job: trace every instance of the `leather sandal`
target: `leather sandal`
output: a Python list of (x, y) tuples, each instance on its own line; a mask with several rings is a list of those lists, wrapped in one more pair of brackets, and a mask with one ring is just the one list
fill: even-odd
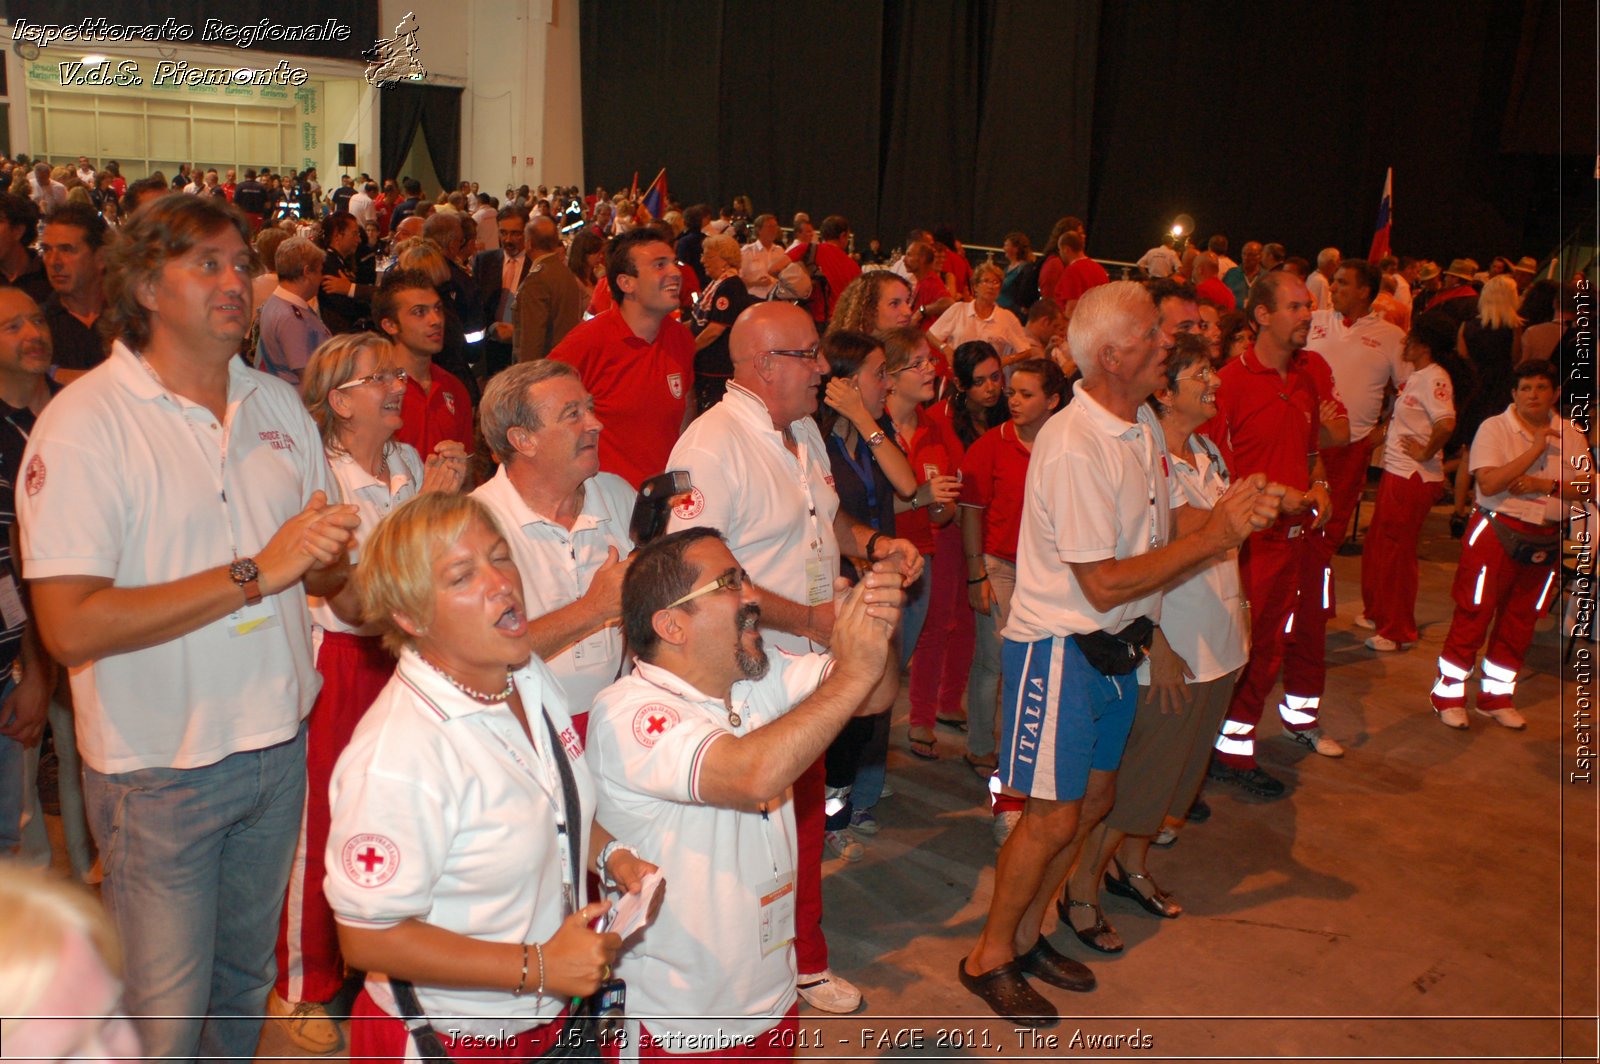
[[(1134, 901), (1151, 914), (1166, 919), (1176, 919), (1184, 910), (1172, 897), (1160, 888), (1149, 874), (1129, 872), (1113, 857), (1113, 864), (1116, 874), (1109, 870), (1105, 873), (1104, 882), (1106, 890), (1113, 894)], [(1140, 892), (1135, 880), (1145, 881), (1153, 892), (1149, 895)]]
[(910, 752), (916, 757), (925, 760), (938, 760), (938, 750), (936, 742), (931, 730), (923, 729), (913, 729), (908, 736)]
[(1023, 976), (1021, 963), (1014, 960), (976, 976), (968, 974), (963, 957), (958, 963), (958, 976), (962, 985), (985, 1002), (995, 1014), (1019, 1026), (1034, 1028), (1054, 1027), (1061, 1021), (1054, 1005), (1035, 991)]
[[(1055, 903), (1061, 920), (1077, 937), (1084, 945), (1098, 952), (1109, 954), (1116, 954), (1123, 951), (1124, 946), (1118, 939), (1114, 946), (1106, 943), (1105, 936), (1116, 937), (1116, 932), (1105, 919), (1101, 906), (1090, 902), (1080, 901), (1064, 896)], [(1072, 923), (1069, 913), (1074, 908), (1091, 909), (1096, 921), (1089, 928), (1079, 929)]]

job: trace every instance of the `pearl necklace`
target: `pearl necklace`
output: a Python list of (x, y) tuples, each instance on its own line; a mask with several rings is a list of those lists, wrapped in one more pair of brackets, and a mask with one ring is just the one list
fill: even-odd
[(515, 691), (514, 679), (510, 672), (507, 673), (505, 689), (497, 693), (486, 693), (478, 691), (461, 683), (448, 673), (423, 655), (419, 654), (420, 659), (455, 688), (473, 700), (482, 704), (492, 705), (506, 703)]

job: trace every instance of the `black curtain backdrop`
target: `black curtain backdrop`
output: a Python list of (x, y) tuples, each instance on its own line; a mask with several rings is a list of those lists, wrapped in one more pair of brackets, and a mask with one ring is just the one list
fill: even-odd
[[(5, 18), (40, 23), (76, 24), (85, 18), (103, 18), (120, 25), (159, 25), (169, 18), (194, 29), (194, 37), (174, 46), (181, 49), (187, 44), (227, 47), (228, 42), (203, 42), (199, 40), (205, 21), (213, 18), (230, 25), (253, 25), (265, 18), (271, 25), (319, 25), (331, 18), (352, 30), (347, 41), (311, 42), (262, 41), (240, 51), (242, 55), (262, 52), (341, 59), (362, 60), (361, 52), (392, 33), (394, 26), (379, 28), (379, 0), (204, 0), (180, 4), (169, 0), (5, 0), (0, 6)], [(91, 50), (87, 41), (57, 42), (56, 48)]]
[(1182, 211), (1195, 217), (1200, 236), (1279, 240), (1309, 259), (1325, 244), (1363, 255), (1370, 244), (1385, 167), (1395, 168), (1394, 245), (1399, 252), (1439, 258), (1546, 253), (1578, 221), (1593, 193), (1595, 9), (1587, 0), (1403, 4), (1365, 0), (1313, 6), (1243, 0), (1223, 6), (1172, 0), (819, 0), (797, 5), (758, 5), (730, 0), (581, 0), (583, 117), (587, 186), (625, 187), (636, 169), (642, 187), (665, 165), (675, 198), (722, 205), (745, 192), (761, 212), (847, 215), (861, 243), (873, 235), (894, 247), (911, 225), (951, 224), (968, 243), (997, 244), (1009, 229), (1022, 229), (1038, 244), (1060, 214), (1088, 220), (1092, 254), (1136, 259)]
[(420, 131), (424, 138), (438, 177), (446, 190), (454, 190), (460, 179), (461, 109), (462, 88), (409, 83), (385, 85), (380, 94), (380, 173), (399, 178), (401, 166), (411, 148), (414, 137)]

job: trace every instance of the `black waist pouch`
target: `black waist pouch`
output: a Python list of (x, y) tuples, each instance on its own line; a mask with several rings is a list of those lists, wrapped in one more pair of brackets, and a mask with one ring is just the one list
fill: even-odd
[(1090, 665), (1103, 674), (1109, 676), (1121, 676), (1134, 672), (1145, 659), (1153, 639), (1154, 623), (1146, 617), (1139, 617), (1117, 633), (1101, 630), (1086, 634), (1074, 634), (1072, 638)]

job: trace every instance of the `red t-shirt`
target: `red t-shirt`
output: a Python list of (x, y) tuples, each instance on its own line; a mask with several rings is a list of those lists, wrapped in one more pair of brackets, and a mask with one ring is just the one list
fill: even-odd
[(952, 276), (955, 283), (955, 294), (957, 299), (966, 299), (971, 297), (971, 281), (973, 270), (966, 256), (954, 250), (950, 250), (944, 253), (943, 271)]
[(1070, 302), (1079, 298), (1091, 288), (1109, 283), (1110, 278), (1104, 268), (1087, 256), (1083, 256), (1068, 264), (1063, 271), (1056, 290), (1055, 300), (1064, 308)]
[(919, 325), (925, 332), (937, 320), (938, 316), (921, 316), (923, 308), (950, 297), (950, 293), (936, 273), (931, 270), (928, 275), (916, 283), (912, 295), (912, 305)]
[(1065, 265), (1057, 253), (1041, 257), (1042, 264), (1039, 273), (1039, 291), (1041, 296), (1054, 300), (1056, 291), (1060, 284)]
[(963, 482), (961, 504), (985, 508), (983, 527), (983, 548), (985, 553), (1013, 562), (1016, 558), (1025, 493), (1026, 478), (1031, 452), (1018, 439), (1014, 422), (1007, 421), (979, 438), (967, 452), (962, 465)]
[(408, 376), (402, 403), (403, 426), (395, 433), (395, 438), (414, 447), (425, 461), (433, 452), (438, 443), (448, 440), (460, 442), (470, 454), (474, 448), (474, 416), (469, 394), (459, 378), (440, 366), (434, 365), (431, 370), (431, 385), (426, 394), (415, 377)]
[(1271, 480), (1303, 491), (1309, 487), (1309, 456), (1319, 452), (1320, 402), (1336, 399), (1327, 362), (1314, 352), (1302, 351), (1293, 356), (1283, 375), (1261, 364), (1252, 345), (1242, 356), (1227, 363), (1219, 373), (1220, 381), (1217, 397), (1218, 415), (1198, 430), (1218, 443), (1234, 477), (1245, 477), (1260, 471)]
[(623, 477), (637, 489), (644, 480), (663, 471), (680, 432), (693, 381), (694, 339), (686, 327), (672, 318), (663, 319), (654, 344), (635, 335), (619, 311), (614, 309), (577, 325), (551, 352), (549, 358), (574, 366), (586, 390), (594, 397), (596, 413), (604, 427), (600, 437), (599, 452), (601, 469)]
[[(896, 441), (908, 458), (919, 485), (929, 482), (934, 474), (952, 475), (960, 467), (963, 456), (962, 445), (950, 430), (948, 422), (932, 415), (925, 409), (918, 412), (918, 425), (910, 441), (896, 435)], [(934, 534), (927, 507), (921, 507), (896, 514), (896, 535), (913, 542), (922, 554), (932, 554), (935, 550)]]
[(1217, 278), (1212, 277), (1196, 286), (1196, 293), (1198, 297), (1212, 301), (1229, 310), (1237, 309), (1237, 300), (1235, 295), (1229, 287)]
[[(844, 288), (861, 273), (860, 265), (836, 245), (825, 241), (818, 241), (815, 262), (828, 281), (826, 293), (814, 290), (807, 303), (813, 318), (819, 321), (830, 319), (837, 301)], [(800, 244), (788, 251), (788, 257), (795, 262), (803, 262), (810, 245)], [(826, 306), (822, 304), (826, 294)]]

